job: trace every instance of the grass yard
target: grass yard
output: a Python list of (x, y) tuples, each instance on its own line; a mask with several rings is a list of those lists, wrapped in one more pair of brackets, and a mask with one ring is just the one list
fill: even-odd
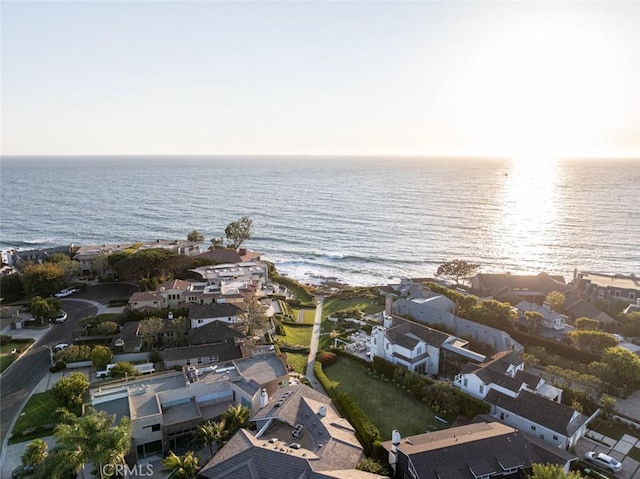
[[(32, 395), (24, 408), (13, 429), (13, 435), (15, 436), (29, 429), (49, 424), (53, 422), (54, 413), (58, 406), (57, 402), (50, 390)], [(18, 442), (23, 440), (19, 438)]]
[(640, 462), (640, 448), (636, 447), (632, 447), (628, 454), (627, 453), (627, 457), (631, 457), (633, 459), (638, 462)]
[(630, 435), (640, 440), (640, 432), (621, 423), (605, 421), (601, 421), (597, 419), (589, 423), (589, 428), (594, 431), (616, 440), (619, 440), (626, 434)]
[(28, 342), (10, 342), (4, 345), (0, 346), (0, 373), (4, 371), (20, 354), (13, 355), (12, 352), (15, 348), (19, 353), (24, 351), (33, 343), (33, 339)]
[(295, 372), (306, 375), (306, 369), (308, 358), (308, 354), (304, 354), (298, 353), (287, 352), (287, 363), (291, 365), (294, 368)]
[(280, 337), (280, 341), (286, 343), (290, 345), (299, 345), (308, 346), (310, 345), (313, 328), (311, 325), (307, 326), (291, 326), (286, 323), (282, 323), (285, 331), (286, 335)]
[(359, 299), (357, 298), (346, 300), (335, 298), (329, 298), (324, 301), (322, 317), (325, 318), (333, 313), (337, 311), (354, 308), (360, 309), (366, 314), (372, 314), (383, 310), (384, 306), (367, 299)]
[(423, 433), (429, 430), (443, 429), (448, 426), (435, 419), (435, 413), (424, 403), (391, 382), (382, 381), (368, 376), (366, 368), (357, 362), (345, 357), (338, 356), (336, 363), (324, 368), (325, 373), (336, 388), (338, 392), (344, 392), (350, 395), (369, 418), (379, 429), (384, 440), (390, 439), (392, 430), (397, 429), (403, 437)]
[[(303, 314), (303, 319), (301, 323), (296, 323), (299, 324), (314, 325), (315, 315), (315, 309), (303, 309), (305, 310), (301, 310)], [(294, 315), (297, 321), (298, 314), (299, 314), (298, 310), (295, 310)]]

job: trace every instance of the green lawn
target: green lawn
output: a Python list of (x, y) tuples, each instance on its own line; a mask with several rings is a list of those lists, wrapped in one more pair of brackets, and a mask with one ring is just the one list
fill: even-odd
[(20, 352), (25, 351), (33, 342), (33, 338), (28, 342), (10, 342), (4, 345), (0, 346), (0, 373), (4, 371), (15, 359), (17, 359), (18, 355), (12, 355), (12, 351), (15, 349)]
[(344, 392), (350, 395), (380, 431), (384, 440), (390, 439), (392, 430), (397, 429), (403, 437), (423, 433), (428, 430), (442, 429), (448, 426), (435, 419), (435, 414), (426, 404), (392, 383), (374, 379), (367, 375), (365, 367), (357, 362), (347, 358), (339, 356), (335, 363), (324, 369), (326, 375), (335, 386), (338, 392)]
[(371, 300), (363, 299), (358, 299), (358, 298), (346, 300), (334, 298), (327, 298), (323, 304), (323, 311), (322, 316), (325, 318), (333, 313), (337, 311), (354, 308), (360, 309), (366, 314), (370, 314), (382, 311), (385, 307)]
[[(315, 309), (304, 309), (303, 312), (303, 318), (302, 322), (297, 324), (303, 324), (312, 325), (314, 324), (315, 316)], [(294, 316), (297, 321), (298, 315), (298, 310), (295, 310)]]
[(291, 365), (294, 368), (295, 372), (306, 375), (306, 369), (308, 358), (308, 354), (304, 354), (298, 353), (287, 352), (287, 363)]
[(290, 345), (298, 345), (309, 346), (310, 344), (313, 328), (312, 326), (290, 326), (286, 323), (282, 323), (285, 331), (287, 335), (279, 337), (281, 342), (285, 342)]
[(632, 447), (628, 454), (627, 453), (627, 457), (630, 457), (636, 461), (640, 462), (640, 448), (636, 447)]
[(24, 408), (13, 429), (13, 434), (15, 435), (28, 429), (53, 423), (54, 413), (58, 405), (50, 389), (44, 392), (32, 395)]
[(628, 427), (621, 423), (600, 421), (596, 419), (589, 424), (589, 428), (597, 432), (618, 441), (626, 434), (627, 434), (640, 439), (640, 432)]

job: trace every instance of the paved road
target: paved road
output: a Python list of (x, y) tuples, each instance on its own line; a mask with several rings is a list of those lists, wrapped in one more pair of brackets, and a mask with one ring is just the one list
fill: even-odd
[(2, 374), (1, 383), (0, 440), (3, 444), (10, 425), (13, 419), (18, 413), (31, 392), (47, 373), (50, 365), (50, 356), (49, 351), (45, 346), (52, 347), (60, 343), (71, 343), (77, 322), (80, 318), (96, 314), (98, 310), (96, 306), (86, 302), (66, 300), (62, 299), (63, 309), (68, 313), (68, 318), (64, 323), (52, 325), (47, 333), (25, 353), (18, 359)]
[[(72, 297), (62, 299), (62, 308), (68, 313), (68, 318), (64, 323), (51, 325), (48, 332), (33, 346), (9, 367), (2, 374), (0, 382), (0, 444), (4, 445), (9, 428), (14, 418), (18, 413), (33, 390), (46, 374), (50, 365), (50, 352), (45, 346), (52, 347), (60, 343), (66, 343), (71, 344), (78, 320), (85, 317), (98, 314), (105, 308), (111, 298), (128, 298), (133, 292), (138, 290), (137, 286), (124, 283), (108, 283), (92, 286)], [(28, 330), (20, 330), (24, 333)]]

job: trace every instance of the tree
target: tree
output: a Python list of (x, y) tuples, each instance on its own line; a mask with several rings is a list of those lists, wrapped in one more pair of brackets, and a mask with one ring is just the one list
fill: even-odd
[(89, 357), (94, 367), (99, 370), (104, 370), (108, 364), (112, 362), (113, 358), (113, 353), (111, 349), (106, 346), (98, 345), (93, 348), (90, 353)]
[(196, 477), (196, 474), (199, 468), (197, 455), (196, 457), (193, 451), (189, 451), (182, 456), (178, 456), (172, 451), (170, 451), (168, 456), (162, 461), (163, 466), (167, 469), (175, 472), (175, 477), (178, 479), (192, 479)]
[(457, 259), (441, 264), (437, 269), (435, 276), (444, 278), (454, 280), (456, 285), (460, 285), (460, 280), (469, 278), (475, 274), (480, 269), (480, 265), (470, 263), (464, 260)]
[(570, 332), (569, 335), (578, 345), (581, 348), (590, 350), (597, 354), (601, 354), (605, 349), (617, 345), (617, 341), (611, 334), (600, 331), (584, 330), (576, 330)]
[(606, 349), (601, 357), (601, 361), (606, 364), (614, 371), (617, 384), (622, 385), (627, 384), (632, 390), (640, 385), (640, 357), (627, 349), (618, 346), (614, 346)]
[(549, 308), (554, 311), (559, 312), (563, 312), (565, 304), (566, 299), (565, 295), (557, 291), (552, 291), (547, 294), (546, 298), (546, 302), (549, 304)]
[(94, 330), (94, 334), (100, 336), (117, 334), (119, 331), (119, 326), (116, 322), (112, 321), (103, 321), (95, 326)]
[(10, 303), (17, 301), (24, 293), (25, 286), (24, 285), (23, 275), (19, 273), (15, 273), (7, 275), (0, 276), (0, 290), (2, 294), (3, 301)]
[(72, 450), (68, 450), (60, 446), (56, 446), (46, 458), (44, 462), (42, 476), (48, 479), (67, 479), (70, 477), (76, 477), (83, 465), (83, 461), (81, 451), (76, 449)]
[(576, 320), (576, 326), (577, 330), (588, 330), (597, 331), (599, 328), (599, 321), (585, 317), (581, 317)]
[(600, 406), (603, 414), (608, 420), (612, 416), (617, 404), (617, 402), (615, 398), (607, 394), (603, 394), (600, 398)]
[(108, 257), (108, 255), (104, 254), (99, 254), (91, 260), (91, 270), (93, 274), (99, 278), (101, 278), (106, 275), (110, 268)]
[(529, 334), (533, 334), (543, 319), (542, 314), (536, 311), (526, 311), (525, 314), (525, 319), (527, 323), (527, 326)]
[(187, 236), (187, 241), (193, 242), (200, 243), (204, 242), (205, 238), (203, 234), (198, 231), (194, 229), (194, 230), (190, 232)]
[(148, 348), (153, 349), (159, 347), (161, 335), (163, 334), (165, 327), (165, 321), (163, 318), (155, 317), (151, 317), (141, 321), (138, 327), (138, 333), (143, 339), (143, 341)]
[(173, 319), (168, 322), (168, 327), (169, 335), (166, 341), (166, 347), (182, 347), (188, 345), (189, 332), (191, 327), (189, 318), (181, 316)]
[(130, 451), (132, 433), (131, 422), (128, 417), (123, 417), (119, 424), (115, 425), (115, 415), (108, 416), (104, 411), (98, 412), (90, 408), (85, 416), (72, 418), (66, 422), (59, 424), (54, 431), (54, 435), (61, 450), (67, 451), (69, 465), (91, 462), (97, 467), (100, 478), (104, 476), (103, 464), (124, 464), (124, 457)]
[(245, 407), (237, 403), (235, 406), (231, 406), (222, 414), (222, 418), (225, 422), (227, 426), (227, 437), (230, 437), (242, 427), (247, 425), (250, 414), (249, 410)]
[(509, 303), (504, 303), (494, 300), (484, 300), (479, 304), (472, 307), (469, 311), (469, 318), (467, 319), (485, 324), (496, 325), (499, 327), (508, 329), (512, 327), (515, 318)]
[(30, 295), (37, 295), (47, 297), (66, 286), (65, 276), (61, 268), (56, 263), (44, 263), (40, 264), (30, 263), (23, 268), (23, 275), (26, 293)]
[(29, 309), (37, 323), (42, 324), (49, 322), (59, 313), (61, 304), (60, 300), (56, 298), (44, 298), (37, 296), (30, 301)]
[(177, 253), (161, 248), (152, 248), (150, 249), (144, 249), (122, 259), (113, 266), (121, 279), (125, 279), (133, 281), (139, 281), (142, 279), (150, 279), (156, 277), (163, 279), (167, 276), (167, 271), (166, 264), (168, 259), (177, 256)]
[(84, 395), (88, 388), (89, 382), (86, 376), (82, 373), (78, 372), (74, 372), (68, 376), (60, 378), (54, 385), (52, 389), (52, 393), (59, 405), (75, 413), (79, 413), (82, 405)]
[(266, 308), (262, 305), (254, 298), (246, 304), (246, 310), (241, 316), (241, 320), (247, 329), (247, 334), (251, 335), (263, 329), (267, 323), (268, 319), (265, 313)]
[(381, 476), (388, 476), (389, 472), (380, 462), (374, 459), (368, 458), (362, 458), (358, 463), (356, 467), (357, 470), (368, 472), (374, 474)]
[(223, 238), (219, 237), (215, 237), (210, 240), (213, 248), (223, 247), (222, 246), (224, 241)]
[(137, 373), (132, 363), (123, 361), (117, 363), (111, 368), (110, 372), (112, 377), (116, 378), (131, 377), (135, 376)]
[(223, 441), (226, 435), (226, 422), (223, 418), (222, 420), (215, 422), (208, 421), (204, 424), (198, 427), (195, 434), (198, 442), (205, 445), (208, 445), (210, 450), (210, 457), (214, 456), (213, 447), (214, 442), (219, 446)]
[(48, 453), (47, 451), (48, 447), (47, 443), (41, 438), (37, 438), (30, 443), (26, 448), (21, 458), (23, 465), (33, 467), (37, 477), (41, 477), (43, 465)]
[(228, 246), (234, 249), (239, 248), (245, 241), (249, 240), (252, 234), (253, 226), (252, 219), (248, 216), (242, 216), (238, 221), (229, 223), (225, 229), (225, 234), (228, 241)]
[(583, 477), (579, 472), (575, 471), (565, 472), (562, 466), (554, 464), (540, 464), (534, 463), (532, 466), (532, 470), (528, 477), (532, 479), (579, 479)]

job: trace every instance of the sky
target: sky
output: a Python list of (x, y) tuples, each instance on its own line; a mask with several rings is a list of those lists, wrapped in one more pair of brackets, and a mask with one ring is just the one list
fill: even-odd
[(326, 155), (430, 155), (495, 156), (534, 159), (574, 156), (640, 156), (640, 2), (512, 2), (290, 1), (284, 2), (144, 1), (134, 2), (116, 1), (32, 2), (4, 0), (1, 13), (1, 151), (3, 155), (215, 154)]

